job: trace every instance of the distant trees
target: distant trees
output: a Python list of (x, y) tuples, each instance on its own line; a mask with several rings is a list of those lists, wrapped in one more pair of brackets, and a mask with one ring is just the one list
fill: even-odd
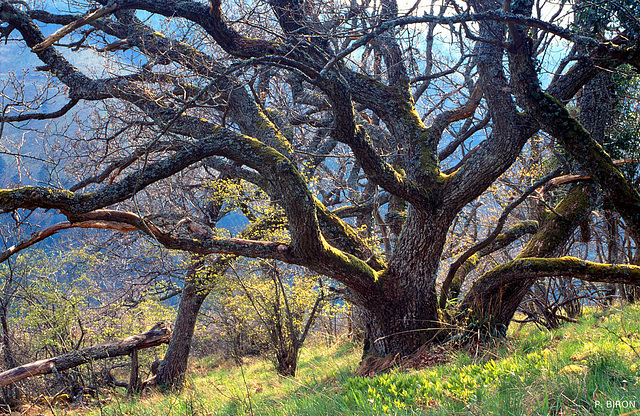
[[(174, 313), (173, 309), (150, 299), (127, 305), (122, 292), (109, 293), (105, 283), (95, 278), (101, 276), (95, 270), (104, 266), (102, 255), (85, 248), (75, 248), (62, 253), (51, 248), (47, 251), (35, 250), (19, 254), (0, 265), (0, 283), (3, 295), (0, 312), (0, 322), (2, 330), (2, 371), (43, 359), (67, 354), (108, 341), (129, 336), (147, 330), (157, 323), (172, 320)], [(112, 369), (123, 363), (97, 362), (90, 368), (58, 374), (53, 380), (38, 383), (31, 381), (29, 394), (45, 390), (53, 384), (60, 384), (81, 395), (83, 390), (92, 391), (113, 381)], [(15, 385), (3, 387), (3, 403), (11, 403), (22, 393)], [(125, 367), (133, 366), (137, 372), (139, 366), (149, 367), (151, 357), (145, 354), (135, 363), (126, 362)], [(93, 361), (88, 357), (84, 357), (82, 362)]]
[[(451, 325), (470, 324), (490, 334), (502, 334), (537, 278), (562, 276), (606, 283), (639, 284), (640, 267), (612, 267), (607, 263), (582, 263), (577, 258), (556, 258), (592, 209), (597, 194), (608, 200), (637, 246), (640, 236), (640, 195), (597, 141), (596, 133), (577, 118), (569, 103), (604, 71), (632, 78), (640, 67), (638, 2), (622, 1), (618, 6), (524, 0), (500, 2), (494, 0), (446, 1), (405, 6), (394, 0), (335, 2), (273, 0), (243, 3), (147, 0), (69, 4), (74, 13), (26, 8), (22, 3), (0, 0), (2, 35), (33, 51), (47, 80), (48, 95), (26, 94), (14, 77), (5, 81), (2, 123), (19, 127), (32, 120), (55, 119), (82, 108), (81, 131), (60, 133), (58, 174), (78, 178), (74, 186), (19, 186), (0, 191), (0, 209), (7, 213), (49, 209), (64, 215), (67, 220), (8, 249), (5, 258), (61, 229), (82, 227), (141, 232), (163, 247), (194, 253), (215, 266), (214, 279), (236, 256), (280, 261), (304, 267), (342, 283), (342, 295), (361, 309), (366, 329), (366, 354), (409, 354), (423, 344), (446, 339)], [(541, 190), (553, 169), (540, 168), (513, 186), (517, 196), (535, 194), (540, 202), (537, 221), (515, 230), (507, 212), (495, 235), (469, 259), (474, 261), (534, 233), (520, 253), (467, 284), (468, 262), (455, 282), (455, 297), (446, 288), (438, 294), (438, 277), (445, 274), (448, 257), (461, 252), (460, 242), (475, 243), (486, 230), (472, 223), (486, 213), (479, 203), (521, 156), (533, 155), (535, 147), (546, 151), (544, 159), (529, 166), (559, 166), (554, 176), (576, 174), (581, 181), (555, 181), (563, 190), (550, 204)], [(187, 344), (169, 350), (165, 366), (184, 360), (165, 380), (170, 385), (186, 367)], [(580, 31), (583, 11), (608, 16), (607, 25), (597, 32)], [(92, 75), (86, 66), (69, 61), (74, 49), (100, 61), (105, 71)], [(189, 311), (196, 312), (210, 288), (197, 282)], [(68, 31), (45, 38), (40, 25), (69, 25)], [(186, 319), (184, 332), (173, 332), (176, 343), (189, 334), (195, 319)], [(234, 198), (215, 198), (220, 184), (234, 192)], [(39, 103), (56, 102), (58, 111), (38, 112)], [(241, 217), (230, 234), (224, 221)], [(501, 211), (508, 203), (498, 197)]]

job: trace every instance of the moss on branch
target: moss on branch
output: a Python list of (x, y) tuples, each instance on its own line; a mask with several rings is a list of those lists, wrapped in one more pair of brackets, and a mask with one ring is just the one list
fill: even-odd
[(498, 280), (503, 283), (516, 279), (520, 279), (544, 277), (570, 277), (590, 282), (619, 283), (634, 285), (640, 285), (640, 266), (624, 264), (612, 264), (598, 263), (567, 256), (556, 258), (539, 258), (533, 257), (517, 259), (499, 266), (486, 273), (482, 278), (487, 281)]
[(75, 212), (82, 203), (85, 198), (70, 191), (59, 189), (36, 186), (26, 186), (12, 189), (0, 189), (0, 210), (7, 212), (19, 209), (34, 209), (38, 208), (53, 209), (57, 209), (64, 213)]

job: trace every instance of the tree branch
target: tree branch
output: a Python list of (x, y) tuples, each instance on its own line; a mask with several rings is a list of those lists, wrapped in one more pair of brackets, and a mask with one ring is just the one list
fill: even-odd
[[(623, 218), (629, 227), (635, 240), (640, 242), (640, 195), (636, 189), (632, 187), (610, 157), (578, 120), (572, 117), (564, 105), (556, 98), (549, 94), (542, 93), (533, 61), (531, 47), (531, 40), (522, 34), (516, 34), (521, 37), (520, 47), (509, 54), (511, 71), (514, 77), (514, 83), (518, 90), (518, 98), (521, 105), (534, 116), (544, 129), (554, 136), (570, 154), (574, 158), (580, 162), (582, 167), (601, 187), (605, 194)], [(629, 55), (638, 54), (638, 50), (628, 50)]]
[(39, 52), (52, 45), (56, 42), (75, 30), (100, 18), (112, 12), (118, 8), (118, 4), (113, 4), (108, 6), (87, 14), (79, 19), (59, 29), (40, 43), (32, 47), (32, 52)]
[(63, 106), (60, 110), (50, 113), (34, 113), (22, 114), (14, 116), (6, 116), (0, 115), (0, 123), (4, 123), (19, 122), (29, 120), (41, 120), (52, 119), (57, 118), (63, 116), (76, 105), (79, 101), (79, 99), (71, 99), (68, 103)]
[(517, 259), (499, 266), (484, 274), (481, 278), (487, 281), (499, 280), (501, 285), (514, 280), (527, 279), (535, 279), (543, 277), (570, 277), (589, 282), (612, 283), (617, 283), (640, 286), (640, 266), (622, 264), (609, 264), (592, 262), (573, 257), (561, 257), (559, 258), (525, 258)]
[(0, 263), (4, 262), (10, 257), (15, 254), (55, 234), (61, 230), (73, 228), (83, 228), (106, 229), (116, 230), (122, 232), (138, 231), (138, 228), (125, 224), (113, 221), (90, 220), (92, 221), (68, 222), (61, 222), (45, 229), (37, 232), (28, 238), (0, 253)]
[(470, 248), (451, 264), (449, 271), (443, 283), (440, 295), (440, 308), (444, 309), (446, 305), (449, 289), (452, 282), (460, 266), (476, 253), (491, 244), (500, 233), (510, 213), (537, 189), (560, 174), (561, 169), (557, 169), (537, 181), (523, 192), (520, 196), (508, 205), (503, 211), (495, 226), (494, 230), (483, 240), (477, 243)]

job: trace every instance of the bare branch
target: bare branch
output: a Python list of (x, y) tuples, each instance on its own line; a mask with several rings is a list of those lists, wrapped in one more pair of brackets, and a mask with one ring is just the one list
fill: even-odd
[(45, 229), (37, 232), (24, 241), (10, 247), (6, 250), (0, 253), (0, 263), (4, 262), (13, 255), (55, 234), (61, 230), (73, 228), (82, 228), (105, 229), (116, 230), (122, 232), (136, 231), (139, 229), (133, 226), (113, 221), (91, 220), (92, 221), (68, 222), (61, 222)]
[(39, 52), (52, 45), (56, 42), (75, 30), (100, 18), (112, 12), (118, 8), (118, 4), (112, 4), (112, 5), (102, 8), (90, 13), (71, 23), (59, 29), (43, 41), (32, 47), (32, 52)]
[(15, 116), (0, 116), (0, 123), (7, 122), (9, 123), (14, 122), (19, 122), (29, 120), (39, 120), (54, 119), (63, 116), (76, 105), (79, 101), (79, 99), (72, 99), (59, 110), (51, 113), (34, 113), (22, 114)]
[(561, 169), (557, 169), (537, 181), (523, 192), (520, 196), (508, 205), (503, 211), (493, 231), (487, 237), (470, 248), (451, 264), (450, 268), (447, 275), (444, 280), (440, 294), (440, 307), (444, 309), (446, 305), (449, 289), (452, 282), (460, 266), (476, 253), (491, 244), (500, 233), (510, 213), (536, 190), (560, 174)]

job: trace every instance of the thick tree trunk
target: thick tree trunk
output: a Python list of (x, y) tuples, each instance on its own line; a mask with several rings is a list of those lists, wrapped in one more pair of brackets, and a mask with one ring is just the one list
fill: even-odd
[(172, 336), (165, 356), (160, 366), (156, 379), (157, 384), (166, 388), (179, 388), (184, 383), (192, 339), (198, 314), (202, 304), (210, 292), (208, 289), (199, 289), (196, 283), (187, 281), (184, 286), (180, 302)]
[(408, 355), (436, 336), (440, 327), (439, 322), (435, 286), (438, 267), (446, 236), (451, 220), (450, 216), (436, 210), (436, 214), (428, 213), (410, 207), (405, 225), (399, 238), (388, 268), (380, 278), (377, 288), (378, 293), (372, 293), (363, 311), (366, 333), (364, 353), (368, 355), (383, 356), (394, 354)]
[(108, 342), (55, 357), (34, 362), (18, 367), (0, 373), (0, 386), (5, 386), (30, 377), (69, 369), (94, 360), (109, 358), (131, 354), (134, 350), (152, 347), (168, 342), (171, 335), (171, 330), (169, 325), (162, 323), (156, 325), (147, 332), (129, 337), (121, 340)]

